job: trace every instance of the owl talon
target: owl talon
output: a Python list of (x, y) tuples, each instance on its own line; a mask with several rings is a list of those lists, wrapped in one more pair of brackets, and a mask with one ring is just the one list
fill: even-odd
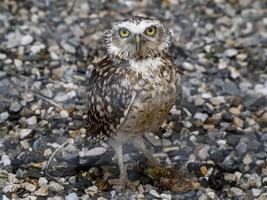
[(127, 177), (122, 177), (124, 178), (115, 179), (111, 179), (108, 181), (110, 185), (116, 186), (120, 186), (120, 187), (125, 189), (128, 188), (132, 190), (135, 190), (137, 185), (138, 184), (134, 184), (136, 183), (130, 181)]

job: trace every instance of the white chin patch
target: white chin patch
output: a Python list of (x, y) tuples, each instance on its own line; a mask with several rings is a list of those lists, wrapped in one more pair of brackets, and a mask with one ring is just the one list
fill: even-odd
[(154, 76), (154, 71), (158, 69), (159, 69), (160, 66), (163, 65), (163, 62), (160, 57), (155, 57), (157, 58), (150, 58), (139, 60), (129, 60), (130, 69), (141, 75), (144, 79), (148, 80), (152, 80)]

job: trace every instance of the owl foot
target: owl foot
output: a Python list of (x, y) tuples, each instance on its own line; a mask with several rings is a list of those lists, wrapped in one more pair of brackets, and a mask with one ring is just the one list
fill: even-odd
[(127, 189), (135, 190), (137, 186), (137, 184), (133, 182), (132, 182), (126, 177), (120, 177), (122, 178), (115, 179), (111, 179), (108, 181), (110, 185), (122, 187), (120, 188), (124, 189), (129, 188)]

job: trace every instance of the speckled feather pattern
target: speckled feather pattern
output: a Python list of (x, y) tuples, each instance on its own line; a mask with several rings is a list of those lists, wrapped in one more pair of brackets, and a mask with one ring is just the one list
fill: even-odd
[(177, 97), (181, 96), (181, 90), (180, 75), (177, 68), (173, 65), (169, 56), (166, 55), (160, 59), (163, 63), (152, 71), (153, 76), (152, 79), (147, 80), (139, 73), (132, 69), (129, 62), (116, 63), (111, 58), (107, 57), (96, 65), (92, 72), (89, 82), (88, 91), (89, 89), (89, 109), (86, 122), (88, 133), (94, 142), (99, 142), (110, 137), (115, 138), (124, 142), (139, 134), (143, 134), (146, 132), (155, 131), (159, 129), (166, 116), (173, 105)]

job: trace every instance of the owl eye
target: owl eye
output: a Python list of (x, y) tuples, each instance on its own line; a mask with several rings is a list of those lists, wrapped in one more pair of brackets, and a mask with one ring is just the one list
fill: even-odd
[(150, 36), (154, 36), (156, 33), (156, 27), (155, 26), (151, 26), (149, 27), (145, 30), (145, 34)]
[(128, 30), (125, 28), (121, 28), (119, 31), (120, 36), (124, 38), (129, 36), (130, 34), (129, 30)]

